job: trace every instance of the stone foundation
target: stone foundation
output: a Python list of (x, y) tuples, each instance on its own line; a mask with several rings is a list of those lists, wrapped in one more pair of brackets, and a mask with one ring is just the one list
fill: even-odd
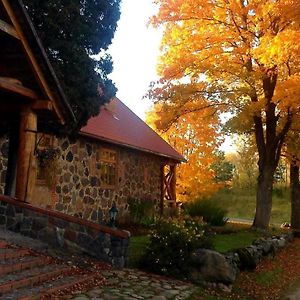
[(71, 251), (80, 251), (107, 262), (118, 268), (123, 268), (126, 263), (128, 244), (129, 246), (129, 232), (118, 230), (93, 223), (57, 212), (38, 208), (5, 196), (0, 196), (0, 227), (6, 229), (17, 232), (30, 237), (39, 239), (57, 247), (65, 248)]

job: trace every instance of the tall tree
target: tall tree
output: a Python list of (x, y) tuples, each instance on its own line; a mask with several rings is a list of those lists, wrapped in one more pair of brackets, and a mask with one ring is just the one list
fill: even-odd
[(149, 96), (174, 111), (174, 118), (185, 112), (199, 110), (208, 104), (199, 97), (205, 98), (215, 109), (230, 110), (234, 115), (236, 120), (235, 124), (244, 132), (253, 132), (256, 140), (259, 173), (257, 183), (257, 197), (254, 227), (267, 228), (269, 224), (272, 202), (273, 175), (278, 164), (283, 143), (292, 123), (294, 115), (298, 113), (299, 107), (298, 99), (300, 82), (300, 43), (296, 43), (300, 38), (300, 0), (274, 0), (270, 1), (260, 0), (155, 0), (159, 7), (159, 12), (151, 21), (156, 26), (163, 26), (164, 32), (161, 48), (162, 53), (158, 67), (158, 71), (161, 77), (160, 81), (152, 87)]
[[(290, 173), (290, 188), (291, 210), (291, 225), (293, 229), (300, 230), (300, 185), (299, 176), (300, 154), (300, 134), (298, 128), (292, 128), (292, 131), (288, 135), (286, 142), (285, 149), (284, 147), (285, 152), (284, 154), (290, 165), (289, 169)], [(295, 127), (298, 127), (296, 123)]]
[(290, 183), (291, 203), (291, 226), (293, 229), (300, 230), (300, 191), (299, 170), (299, 161), (295, 158), (291, 161), (290, 166)]
[[(211, 166), (218, 158), (215, 153), (221, 141), (219, 137), (219, 121), (217, 115), (213, 114), (213, 109), (208, 109), (188, 114), (179, 118), (168, 127), (167, 125), (169, 116), (168, 111), (162, 111), (160, 105), (156, 105), (148, 112), (146, 122), (180, 153), (187, 159), (187, 163), (183, 163), (178, 167), (177, 174), (177, 189), (178, 199), (182, 201), (186, 201), (194, 199), (197, 197), (203, 197), (208, 196), (217, 191), (222, 186), (215, 181), (215, 173)], [(211, 117), (206, 116), (211, 114)]]
[[(95, 115), (99, 112), (100, 105), (110, 100), (115, 94), (116, 88), (112, 82), (107, 76), (112, 72), (112, 61), (110, 56), (105, 52), (110, 44), (115, 32), (120, 15), (119, 4), (121, 0), (94, 0), (90, 1), (76, 0), (24, 0), (30, 16), (40, 37), (56, 73), (70, 102), (76, 116), (79, 122), (78, 128), (84, 124), (90, 116)], [(97, 59), (92, 55), (99, 55)]]

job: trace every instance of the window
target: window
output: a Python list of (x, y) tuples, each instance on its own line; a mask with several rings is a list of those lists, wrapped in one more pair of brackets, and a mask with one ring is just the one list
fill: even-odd
[(98, 162), (97, 167), (99, 171), (99, 175), (101, 183), (101, 186), (105, 188), (113, 188), (116, 186), (117, 180), (117, 152), (113, 150), (105, 148), (101, 148), (99, 152), (98, 151), (97, 160)]

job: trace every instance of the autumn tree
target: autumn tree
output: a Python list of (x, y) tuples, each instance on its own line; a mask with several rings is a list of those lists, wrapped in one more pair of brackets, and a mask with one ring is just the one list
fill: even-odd
[[(88, 120), (90, 116), (98, 114), (101, 105), (109, 101), (116, 94), (116, 87), (108, 77), (112, 70), (112, 60), (106, 51), (111, 42), (115, 32), (120, 15), (120, 10), (119, 8), (120, 0), (97, 0), (91, 1), (69, 0), (24, 0), (29, 14), (33, 22), (57, 76), (76, 116), (78, 121), (77, 130)], [(96, 60), (95, 57), (98, 53), (102, 53)]]
[(187, 159), (187, 163), (183, 163), (178, 167), (177, 174), (177, 187), (176, 191), (178, 195), (178, 200), (185, 201), (201, 197), (209, 196), (216, 191), (222, 186), (215, 181), (215, 173), (211, 166), (217, 159), (215, 153), (221, 141), (219, 137), (219, 123), (218, 116), (213, 114), (213, 110), (208, 108), (205, 110), (188, 114), (180, 117), (167, 128), (164, 122), (168, 120), (168, 113), (161, 110), (161, 105), (155, 105), (147, 114), (146, 122), (180, 153)]
[(300, 43), (296, 42), (300, 40), (300, 0), (274, 0), (270, 1), (260, 0), (155, 0), (159, 8), (158, 14), (152, 19), (153, 26), (162, 26), (164, 31), (161, 47), (161, 54), (158, 69), (161, 78), (158, 83), (152, 86), (149, 97), (162, 104), (164, 110), (173, 111), (173, 120), (189, 112), (201, 110), (209, 105), (219, 111), (230, 111), (234, 116), (233, 124), (242, 132), (254, 133), (258, 155), (258, 169), (256, 211), (253, 226), (259, 228), (268, 228), (272, 205), (273, 176), (279, 161), (283, 143), (295, 116), (299, 112), (300, 66)]
[(291, 225), (293, 229), (300, 230), (300, 182), (299, 178), (300, 154), (300, 134), (298, 129), (295, 131), (293, 127), (287, 137), (284, 150), (284, 155), (286, 159), (289, 163), (290, 187), (291, 212)]

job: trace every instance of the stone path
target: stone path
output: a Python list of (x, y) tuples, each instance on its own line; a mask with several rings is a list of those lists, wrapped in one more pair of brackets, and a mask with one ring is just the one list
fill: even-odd
[(174, 299), (179, 300), (184, 299), (188, 299), (190, 295), (194, 292), (195, 288), (192, 284), (168, 278), (147, 273), (133, 269), (125, 269), (121, 271), (109, 270), (101, 272), (107, 281), (106, 285), (99, 288), (94, 288), (83, 294), (79, 294), (70, 298), (73, 300), (130, 300), (144, 299), (159, 300)]

